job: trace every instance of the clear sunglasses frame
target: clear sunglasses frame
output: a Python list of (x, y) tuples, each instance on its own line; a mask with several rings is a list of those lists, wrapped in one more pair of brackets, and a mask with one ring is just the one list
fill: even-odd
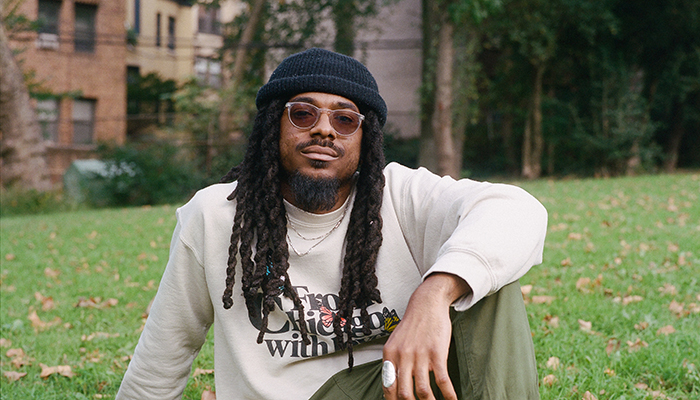
[[(302, 130), (306, 130), (311, 129), (316, 126), (322, 114), (325, 113), (328, 115), (330, 123), (336, 133), (341, 136), (346, 137), (354, 135), (359, 129), (365, 119), (364, 115), (349, 109), (338, 109), (334, 110), (316, 107), (315, 105), (304, 102), (287, 102), (285, 106), (290, 123), (295, 127)], [(303, 126), (295, 123), (292, 114), (292, 108), (297, 105), (306, 107), (310, 110), (314, 110), (315, 119), (313, 123), (307, 126)], [(357, 120), (356, 125), (351, 133), (343, 133), (336, 126), (337, 123), (343, 123), (337, 119), (337, 117), (347, 117), (354, 121)]]

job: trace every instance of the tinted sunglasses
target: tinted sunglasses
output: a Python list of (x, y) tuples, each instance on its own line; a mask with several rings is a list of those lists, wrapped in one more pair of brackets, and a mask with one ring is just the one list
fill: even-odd
[(333, 110), (317, 107), (311, 104), (303, 102), (288, 102), (285, 106), (287, 109), (289, 119), (292, 125), (299, 129), (312, 129), (318, 122), (322, 113), (328, 113), (330, 123), (336, 133), (342, 136), (350, 136), (356, 133), (365, 117), (364, 115), (348, 109), (339, 109)]

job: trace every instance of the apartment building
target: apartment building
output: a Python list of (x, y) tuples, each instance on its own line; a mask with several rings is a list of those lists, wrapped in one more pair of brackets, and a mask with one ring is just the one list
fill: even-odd
[(37, 112), (44, 138), (47, 142), (50, 175), (53, 183), (60, 183), (64, 172), (74, 160), (93, 157), (97, 143), (102, 141), (121, 143), (126, 139), (126, 88), (125, 5), (118, 1), (94, 0), (26, 0), (20, 4), (19, 12), (31, 20), (37, 20), (40, 27), (38, 32), (25, 32), (10, 38), (11, 47), (17, 51), (17, 56), (25, 73), (34, 74), (33, 82), (37, 84), (44, 93), (36, 103)]

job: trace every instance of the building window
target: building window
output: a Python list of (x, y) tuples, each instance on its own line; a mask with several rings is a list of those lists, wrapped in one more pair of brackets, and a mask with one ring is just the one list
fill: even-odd
[(199, 84), (219, 88), (221, 87), (221, 64), (219, 60), (211, 59), (210, 58), (196, 57), (194, 68), (196, 78)]
[(141, 14), (140, 5), (140, 0), (134, 0), (134, 23), (133, 28), (136, 34), (140, 34), (140, 12)]
[(38, 29), (38, 35), (36, 43), (37, 48), (46, 49), (58, 50), (59, 46), (59, 22), (60, 10), (62, 2), (54, 0), (38, 0), (38, 13), (37, 17)]
[(173, 17), (168, 17), (168, 41), (167, 46), (169, 50), (174, 50), (175, 48), (175, 18)]
[(38, 30), (40, 33), (59, 34), (59, 20), (60, 10), (62, 2), (54, 0), (38, 0), (38, 15), (37, 22), (39, 26)]
[(198, 32), (203, 33), (221, 35), (220, 12), (220, 8), (216, 7), (208, 7), (203, 5), (199, 5), (198, 12)]
[(41, 129), (43, 139), (53, 142), (57, 142), (58, 140), (59, 104), (60, 104), (58, 99), (46, 99), (37, 101), (36, 109), (38, 121)]
[(75, 51), (82, 52), (94, 52), (95, 44), (95, 38), (96, 32), (95, 27), (95, 23), (97, 11), (97, 6), (88, 4), (76, 3), (75, 6), (75, 37), (74, 39)]
[(155, 43), (156, 47), (160, 47), (161, 45), (161, 14), (157, 12), (156, 17), (156, 26)]
[(75, 99), (73, 105), (73, 143), (78, 144), (89, 144), (93, 142), (95, 105), (95, 100), (89, 99)]

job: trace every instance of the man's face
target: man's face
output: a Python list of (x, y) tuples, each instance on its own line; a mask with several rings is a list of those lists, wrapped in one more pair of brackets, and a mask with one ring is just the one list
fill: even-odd
[[(296, 173), (314, 179), (338, 179), (340, 186), (338, 199), (344, 201), (352, 187), (352, 177), (358, 167), (360, 156), (363, 131), (361, 126), (352, 136), (340, 136), (331, 125), (328, 113), (321, 113), (318, 122), (311, 128), (304, 129), (295, 127), (290, 121), (288, 115), (288, 110), (285, 110), (280, 121), (280, 161), (285, 174), (282, 190), (289, 201), (289, 177)], [(320, 108), (334, 110), (347, 109), (359, 112), (358, 107), (350, 100), (341, 96), (317, 92), (309, 92), (296, 95), (288, 101), (308, 103)]]

